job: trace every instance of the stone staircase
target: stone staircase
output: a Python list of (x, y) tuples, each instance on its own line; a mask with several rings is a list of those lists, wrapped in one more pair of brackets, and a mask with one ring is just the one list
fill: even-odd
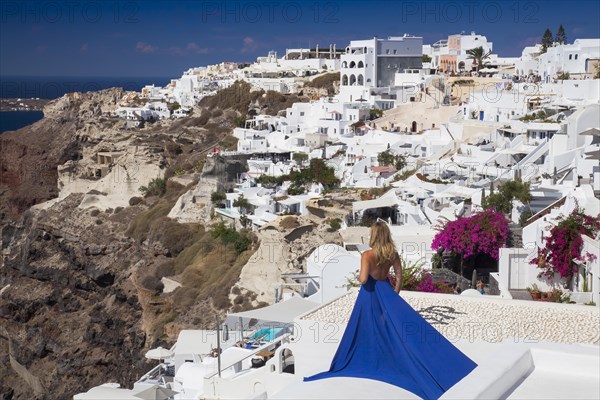
[(522, 236), (523, 228), (518, 224), (513, 223), (509, 223), (509, 228), (511, 232), (511, 240), (510, 247), (517, 248), (523, 248)]

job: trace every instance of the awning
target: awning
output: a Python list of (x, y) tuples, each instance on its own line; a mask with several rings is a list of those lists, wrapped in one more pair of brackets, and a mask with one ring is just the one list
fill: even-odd
[(376, 199), (371, 200), (359, 201), (353, 203), (353, 212), (369, 209), (387, 207), (393, 207), (398, 204), (399, 201), (393, 190)]
[(125, 389), (101, 385), (91, 389), (87, 392), (74, 395), (73, 398), (75, 400), (96, 400), (100, 399), (107, 400), (140, 400), (139, 397), (135, 397), (132, 390)]
[(520, 129), (506, 128), (499, 128), (499, 130), (501, 130), (505, 132), (516, 134), (521, 134), (526, 133), (525, 129), (521, 130)]
[(457, 197), (466, 198), (471, 198), (473, 194), (474, 194), (482, 189), (476, 189), (455, 185), (440, 193), (436, 193), (431, 197), (438, 198), (453, 198)]
[(170, 398), (174, 395), (178, 393), (178, 392), (172, 390), (167, 388), (162, 387), (158, 385), (155, 385), (135, 394), (135, 398), (136, 397), (143, 400), (166, 400)]
[(318, 304), (300, 297), (295, 296), (285, 301), (273, 304), (273, 305), (249, 311), (228, 314), (228, 317), (251, 319), (256, 319), (260, 321), (271, 322), (277, 322), (287, 324), (292, 323), (294, 318), (309, 311), (318, 306)]
[(290, 197), (287, 198), (282, 200), (277, 201), (278, 203), (289, 206), (292, 205), (301, 203), (301, 200), (296, 198)]
[(510, 149), (503, 149), (498, 152), (498, 153), (503, 154), (515, 155), (518, 154), (528, 154), (532, 151), (531, 150), (517, 149), (508, 148)]
[(174, 354), (193, 354), (202, 356), (210, 354), (211, 350), (217, 347), (217, 337), (216, 330), (183, 330), (179, 333), (177, 341), (174, 347)]

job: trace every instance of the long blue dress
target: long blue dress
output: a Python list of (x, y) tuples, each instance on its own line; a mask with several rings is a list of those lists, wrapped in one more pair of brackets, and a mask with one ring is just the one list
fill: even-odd
[(473, 370), (477, 365), (445, 338), (396, 293), (388, 281), (379, 281), (369, 276), (368, 280), (361, 288), (344, 334), (328, 371), (304, 378), (304, 382), (333, 377), (352, 377), (374, 379), (398, 386), (425, 399), (436, 399)]

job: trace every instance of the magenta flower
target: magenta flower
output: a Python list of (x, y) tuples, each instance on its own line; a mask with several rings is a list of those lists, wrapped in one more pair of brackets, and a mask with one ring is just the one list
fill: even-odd
[(508, 226), (508, 222), (502, 213), (499, 213), (494, 210), (487, 210), (466, 218), (458, 218), (457, 220), (448, 222), (434, 238), (432, 244), (434, 250), (443, 250), (449, 252), (454, 252), (460, 255), (465, 259), (480, 254), (486, 254), (496, 260), (499, 258), (499, 249), (506, 246), (510, 231)]
[[(573, 260), (577, 260), (584, 261), (581, 251), (583, 246), (583, 241), (582, 234), (594, 238), (600, 229), (600, 216), (593, 217), (584, 214), (582, 210), (578, 206), (569, 216), (558, 220), (558, 224), (551, 229), (550, 234), (546, 239), (545, 248), (538, 250), (538, 257), (533, 259), (530, 263), (536, 265), (543, 270), (540, 274), (551, 278), (555, 273), (559, 273), (562, 278), (570, 278), (576, 271), (576, 266)], [(587, 253), (585, 258), (591, 261), (596, 258), (593, 254)]]

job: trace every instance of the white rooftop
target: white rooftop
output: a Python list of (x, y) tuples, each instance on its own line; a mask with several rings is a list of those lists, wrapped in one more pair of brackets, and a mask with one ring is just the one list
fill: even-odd
[(271, 399), (277, 400), (290, 399), (356, 399), (419, 399), (419, 397), (410, 392), (396, 386), (387, 383), (364, 379), (356, 378), (341, 377), (307, 382), (300, 382), (292, 384), (280, 392), (276, 393)]
[(263, 321), (287, 323), (291, 323), (294, 318), (311, 310), (317, 307), (318, 303), (313, 302), (300, 297), (295, 296), (285, 301), (273, 304), (273, 305), (249, 311), (228, 314), (229, 317), (238, 317), (250, 319), (255, 319)]

